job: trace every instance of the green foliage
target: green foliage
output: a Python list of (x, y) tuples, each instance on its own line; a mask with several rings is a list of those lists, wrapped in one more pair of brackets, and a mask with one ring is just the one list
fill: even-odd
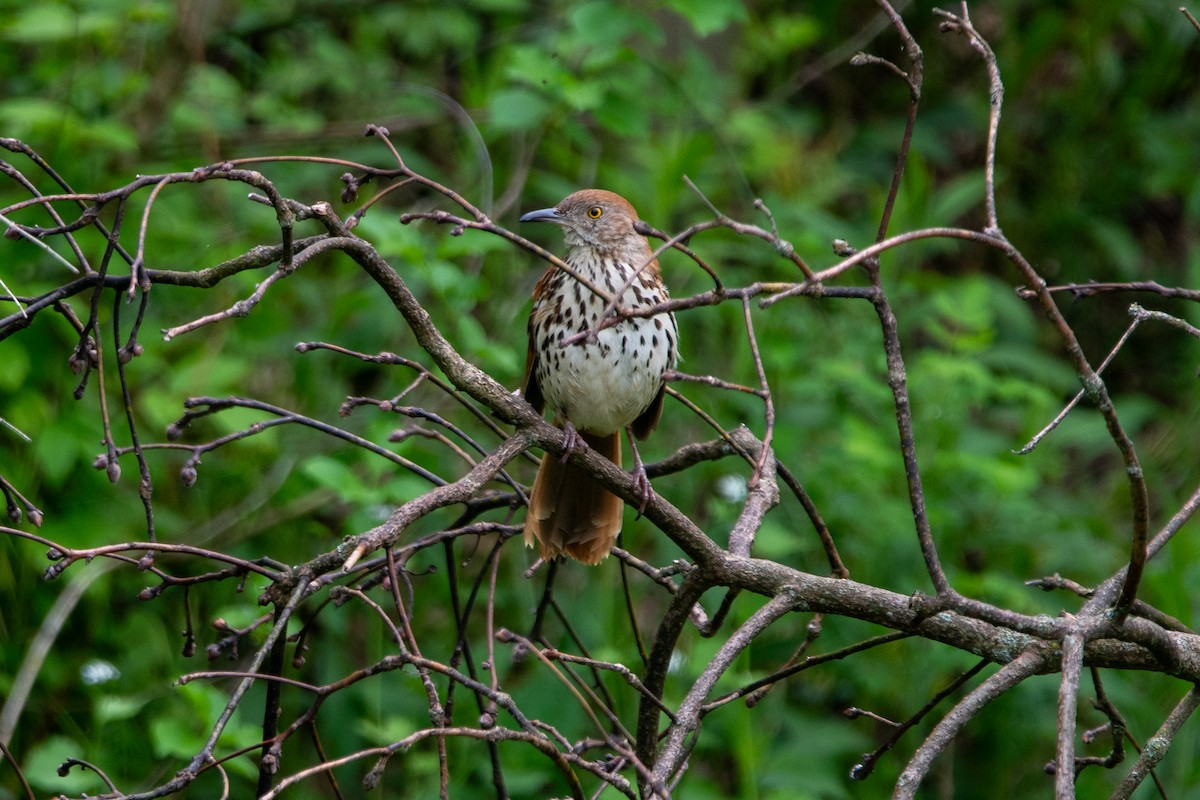
[[(388, 164), (387, 152), (360, 134), (367, 123), (385, 124), (406, 159), (514, 227), (519, 210), (548, 205), (581, 185), (602, 185), (632, 197), (646, 220), (669, 231), (709, 215), (685, 175), (723, 212), (767, 226), (752, 200), (763, 197), (781, 232), (814, 268), (831, 264), (830, 240), (871, 243), (902, 131), (908, 92), (883, 70), (846, 65), (855, 49), (899, 59), (893, 32), (864, 37), (873, 4), (670, 0), (650, 7), (617, 0), (564, 4), (503, 0), (354, 4), (9, 3), (0, 3), (0, 135), (27, 141), (79, 191), (105, 191), (142, 174), (282, 152)], [(1031, 613), (1058, 614), (1072, 599), (1028, 590), (1022, 581), (1058, 572), (1089, 585), (1108, 575), (1128, 550), (1128, 485), (1099, 415), (1084, 404), (1031, 455), (1014, 455), (1079, 388), (1043, 317), (1013, 293), (1019, 278), (996, 254), (965, 243), (928, 240), (884, 255), (884, 282), (900, 320), (932, 526), (960, 592)], [(1200, 286), (1200, 117), (1197, 37), (1170, 4), (999, 1), (971, 8), (998, 54), (1007, 92), (997, 165), (1001, 226), (1052, 283), (1153, 279), (1168, 285)], [(188, 594), (200, 656), (181, 657), (185, 599), (178, 591), (144, 604), (135, 595), (155, 580), (127, 569), (119, 581), (91, 585), (46, 662), (10, 746), (38, 793), (98, 793), (92, 773), (53, 774), (64, 757), (87, 757), (129, 790), (194, 755), (229, 693), (223, 682), (170, 685), (178, 675), (203, 669), (214, 616), (240, 627), (254, 623), (259, 585)], [(208, 291), (156, 286), (142, 330), (146, 353), (129, 365), (142, 441), (160, 441), (190, 395), (246, 395), (312, 415), (378, 443), (411, 421), (366, 408), (337, 417), (344, 396), (395, 397), (412, 381), (411, 372), (293, 348), (298, 341), (327, 341), (363, 353), (416, 351), (387, 300), (345, 261), (328, 257), (279, 282), (249, 315), (162, 343), (148, 333), (227, 308), (266, 276), (249, 272)], [(876, 315), (859, 301), (796, 299), (753, 315), (778, 414), (774, 448), (811, 493), (855, 578), (906, 593), (929, 590), (913, 530)], [(850, 704), (905, 719), (971, 663), (925, 642), (900, 644), (789, 679), (752, 710), (732, 703), (708, 718), (684, 785), (688, 798), (880, 797), (917, 740), (904, 738), (864, 789), (846, 776), (889, 733), (838, 715)], [(164, 541), (217, 542), (242, 556), (304, 560), (373, 525), (428, 484), (309, 430), (274, 430), (204, 456), (195, 488), (180, 486), (181, 454), (150, 451), (158, 535)], [(134, 461), (116, 486), (90, 465), (99, 451), (97, 386), (72, 399), (77, 380), (66, 366), (75, 335), (46, 314), (0, 347), (0, 415), (35, 440), (27, 445), (0, 427), (0, 471), (46, 512), (47, 530), (79, 547), (146, 538)], [(358, 229), (399, 271), (459, 351), (513, 388), (523, 375), (527, 300), (539, 268), (496, 237), (399, 223), (399, 211), (427, 205), (428, 195), (403, 189), (369, 212)], [(943, 38), (925, 2), (904, 14), (926, 52), (925, 96), (891, 233), (924, 226), (981, 225), (987, 80), (965, 43)], [(1194, 341), (1148, 323), (1104, 375), (1152, 477), (1154, 524), (1162, 524), (1200, 479), (1193, 443), (1175, 433), (1196, 429)], [(1054, 748), (1050, 708), (1055, 684), (1046, 678), (1004, 698), (947, 754), (944, 778), (956, 798), (986, 800), (1049, 792), (1040, 768)], [(145, 258), (153, 268), (198, 270), (278, 238), (270, 209), (244, 202), (244, 187), (167, 186), (153, 210)], [(333, 696), (320, 715), (327, 754), (389, 743), (429, 723), (417, 677), (403, 673)], [(64, 580), (44, 586), (40, 548), (0, 538), (0, 695), (4, 695)], [(571, 567), (564, 612), (601, 657), (637, 666), (616, 570)], [(731, 304), (681, 314), (683, 370), (757, 386), (739, 307)], [(392, 648), (378, 621), (338, 608), (322, 615), (299, 680), (331, 682)], [(724, 462), (654, 482), (723, 544), (739, 507), (721, 493), (746, 475)], [(768, 245), (720, 232), (691, 241), (730, 286), (797, 276)], [(498, 650), (508, 687), (522, 707), (576, 735), (590, 724), (563, 686)], [(1186, 620), (1195, 617), (1200, 546), (1184, 537), (1151, 566), (1145, 599)], [(755, 552), (824, 575), (829, 567), (802, 508), (788, 499), (768, 519)], [(1127, 325), (1127, 296), (1061, 300), (1089, 358), (1098, 363)], [(1141, 742), (1153, 733), (1180, 686), (1114, 675), (1107, 684)], [(755, 645), (717, 688), (725, 692), (778, 668), (803, 637), (806, 620), (789, 621)], [(5, 240), (0, 278), (22, 296), (62, 282), (64, 269), (28, 245)], [(433, 796), (438, 778), (433, 746), (424, 742), (391, 763), (381, 793)], [(337, 198), (339, 166), (254, 163), (303, 202)], [(563, 786), (542, 755), (502, 744), (511, 796), (552, 796)], [(524, 628), (539, 592), (510, 546), (497, 576), (499, 616)], [(763, 405), (752, 397), (682, 385), (721, 425), (763, 431)], [(453, 797), (490, 796), (491, 774), (479, 743), (450, 740)], [(443, 574), (413, 575), (419, 624), (444, 633), (455, 627)], [(652, 460), (712, 433), (675, 405), (644, 452)], [(721, 642), (686, 634), (667, 691), (677, 700)], [(429, 440), (408, 437), (394, 451), (441, 474), (462, 474), (464, 462)], [(667, 563), (679, 550), (628, 515), (623, 545), (651, 563)], [(675, 296), (710, 288), (708, 278), (671, 253), (662, 260)], [(262, 415), (238, 411), (195, 423), (195, 440), (241, 431)], [(859, 622), (826, 620), (822, 653), (879, 632)], [(258, 700), (228, 730), (222, 753), (256, 743)], [(1165, 761), (1166, 782), (1185, 794), (1200, 785), (1200, 770), (1185, 757)], [(80, 670), (90, 657), (110, 660), (120, 677), (83, 687)], [(443, 395), (422, 385), (401, 402), (454, 414)], [(239, 797), (252, 790), (255, 766), (244, 758), (226, 762)], [(467, 586), (490, 544), (456, 554)], [(615, 677), (607, 684), (632, 724), (636, 697)], [(111, 369), (113, 305), (105, 294), (101, 337)], [(1200, 314), (1179, 300), (1154, 306), (1197, 322)], [(214, 665), (239, 669), (253, 638)], [(662, 607), (637, 608), (647, 639)], [(744, 621), (761, 601), (740, 598), (733, 617)], [(1107, 792), (1112, 776), (1087, 773), (1088, 788)], [(0, 796), (16, 795), (11, 771), (0, 771)], [(365, 770), (346, 768), (337, 777), (356, 789)], [(119, 329), (126, 334), (136, 308), (120, 305)], [(111, 382), (105, 394), (120, 423), (120, 396)], [(485, 630), (470, 628), (471, 646), (485, 653)], [(2, 204), (27, 196), (6, 180)], [(414, 570), (452, 566), (423, 555)], [(91, 239), (86, 254), (98, 262), (104, 242)], [(316, 780), (294, 796), (325, 796)], [(287, 695), (294, 715), (312, 699)], [(1195, 751), (1194, 731), (1176, 749)]]

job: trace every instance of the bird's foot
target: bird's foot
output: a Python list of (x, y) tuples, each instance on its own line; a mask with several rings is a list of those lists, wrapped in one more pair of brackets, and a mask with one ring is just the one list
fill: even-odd
[(639, 519), (643, 515), (653, 493), (645, 467), (633, 437), (631, 434), (628, 438), (632, 450), (635, 464), (632, 472), (640, 499), (635, 519)]
[(567, 463), (570, 458), (574, 453), (583, 452), (586, 448), (586, 444), (574, 426), (570, 421), (566, 421), (563, 426), (564, 438), (564, 444), (561, 456), (562, 463)]
[(639, 464), (634, 470), (633, 474), (641, 499), (640, 503), (637, 508), (637, 514), (635, 519), (639, 519), (643, 515), (653, 493), (649, 480), (644, 467)]

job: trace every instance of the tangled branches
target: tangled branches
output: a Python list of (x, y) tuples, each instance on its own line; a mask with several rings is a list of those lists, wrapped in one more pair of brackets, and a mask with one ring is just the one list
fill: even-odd
[[(1165, 313), (1132, 305), (1133, 321), (1102, 364), (1093, 366), (1055, 299), (1064, 292), (1136, 291), (1196, 300), (1196, 291), (1143, 283), (1051, 287), (1002, 230), (995, 194), (996, 146), (1004, 93), (996, 58), (966, 12), (943, 14), (943, 31), (964, 37), (988, 70), (990, 115), (985, 171), (986, 220), (980, 229), (937, 227), (888, 234), (922, 93), (922, 50), (890, 5), (880, 3), (905, 45), (906, 65), (863, 54), (854, 63), (899, 77), (912, 100), (875, 242), (835, 244), (836, 264), (814, 269), (781, 234), (763, 202), (764, 226), (729, 217), (704, 197), (712, 216), (672, 234), (644, 228), (713, 286), (636, 313), (700, 314), (722, 304), (735, 304), (757, 382), (747, 386), (718, 375), (671, 374), (673, 383), (744, 395), (759, 405), (752, 426), (723, 425), (679, 388), (670, 392), (692, 424), (685, 444), (647, 468), (652, 479), (685, 476), (707, 463), (738, 462), (746, 488), (723, 546), (698, 513), (653, 493), (644, 517), (680, 554), (655, 565), (631, 547), (614, 551), (630, 630), (628, 648), (604, 642), (565, 606), (579, 567), (534, 563), (523, 578), (542, 587), (531, 617), (508, 597), (509, 565), (524, 557), (513, 539), (526, 498), (522, 476), (533, 451), (560, 452), (565, 436), (452, 343), (397, 265), (357, 229), (365, 214), (386, 199), (408, 198), (401, 223), (446, 225), (451, 236), (499, 237), (513, 251), (570, 270), (560, 259), (492, 219), (463, 195), (408, 165), (384, 127), (367, 127), (392, 159), (389, 167), (326, 158), (240, 159), (188, 171), (144, 176), (114, 190), (76, 192), (26, 143), (2, 138), (0, 145), (33, 166), (4, 173), (29, 196), (0, 210), (14, 248), (51, 253), (76, 275), (34, 295), (8, 294), (0, 340), (19, 335), (56, 313), (71, 332), (77, 399), (94, 390), (102, 447), (94, 465), (116, 483), (129, 463), (137, 465), (145, 536), (80, 547), (6, 476), (0, 475), (12, 526), (4, 534), (48, 548), (47, 580), (104, 560), (138, 569), (158, 582), (140, 592), (144, 601), (181, 593), (187, 608), (186, 656), (197, 650), (189, 596), (252, 585), (262, 607), (243, 627), (218, 619), (208, 656), (236, 658), (238, 669), (194, 671), (177, 677), (177, 684), (218, 683), (231, 687), (198, 748), (169, 780), (131, 792), (100, 769), (77, 758), (66, 764), (96, 770), (111, 797), (168, 797), (213, 774), (228, 788), (244, 755), (256, 756), (257, 796), (272, 799), (297, 783), (322, 778), (339, 797), (347, 774), (371, 788), (388, 780), (400, 755), (426, 749), (436, 754), (436, 782), (445, 797), (477, 750), (485, 751), (495, 797), (507, 797), (512, 748), (537, 755), (541, 787), (582, 798), (610, 788), (623, 796), (666, 799), (684, 779), (707, 720), (734, 700), (763, 703), (774, 686), (810, 669), (912, 638), (967, 652), (975, 659), (852, 771), (860, 780), (928, 714), (941, 713), (898, 777), (894, 797), (912, 798), (938, 755), (988, 704), (1037, 674), (1058, 673), (1057, 744), (1051, 768), (1059, 797), (1070, 797), (1081, 769), (1122, 765), (1127, 724), (1104, 692), (1100, 670), (1153, 671), (1193, 684), (1200, 678), (1200, 635), (1139, 598), (1147, 562), (1163, 549), (1200, 506), (1199, 488), (1153, 531), (1148, 484), (1137, 449), (1100, 374), (1139, 324), (1164, 321), (1195, 337), (1197, 329)], [(917, 241), (950, 238), (997, 252), (1008, 262), (1023, 298), (1040, 310), (1082, 385), (1079, 395), (1021, 452), (1032, 452), (1080, 400), (1093, 403), (1124, 469), (1129, 494), (1128, 557), (1090, 589), (1056, 575), (1036, 583), (1082, 599), (1075, 611), (1050, 619), (960, 594), (946, 570), (926, 494), (899, 322), (881, 257)], [(162, 441), (148, 441), (142, 427), (137, 374), (150, 298), (175, 289), (217, 290), (247, 272), (259, 278), (253, 290), (228, 306), (164, 328), (163, 339), (185, 341), (253, 314), (289, 281), (303, 281), (322, 263), (352, 264), (370, 279), (404, 322), (407, 350), (372, 354), (336, 342), (308, 341), (295, 346), (305, 358), (332, 357), (410, 373), (412, 382), (394, 397), (339, 397), (342, 417), (365, 407), (413, 420), (391, 442), (422, 437), (448, 457), (425, 464), (363, 434), (277, 403), (244, 396), (190, 398)], [(869, 304), (878, 321), (913, 530), (932, 593), (902, 593), (855, 580), (805, 483), (818, 480), (774, 448), (780, 382), (762, 355), (751, 310), (785, 308), (798, 297)], [(185, 487), (198, 483), (202, 459), (286, 427), (303, 427), (412, 479), (409, 495), (332, 547), (310, 546), (298, 564), (291, 548), (262, 555), (162, 534), (153, 477), (156, 460), (182, 456), (178, 477)], [(194, 272), (155, 267), (146, 246), (164, 193), (219, 181), (241, 184), (273, 217), (276, 239)], [(327, 708), (369, 685), (416, 696), (428, 724), (331, 753), (322, 734)], [(807, 517), (830, 574), (820, 575), (756, 551), (766, 517), (781, 502), (796, 503)], [(744, 237), (742, 247), (771, 247), (795, 278), (736, 285), (704, 256), (703, 234), (718, 228)], [(331, 202), (305, 203), (285, 195), (264, 170), (281, 161), (344, 169), (342, 201), (356, 207), (344, 220)], [(380, 632), (383, 652), (354, 651), (359, 662), (330, 678), (306, 670), (307, 655), (345, 624)], [(1114, 744), (1105, 759), (1076, 755), (1077, 705), (1088, 673)], [(735, 665), (764, 634), (783, 625), (799, 643), (774, 668), (727, 689)], [(1129, 796), (1197, 705), (1192, 685), (1114, 795)], [(636, 507), (641, 498), (635, 479), (592, 451), (573, 456), (600, 482)], [(816, 654), (825, 626), (844, 618), (872, 623), (888, 631)], [(674, 679), (681, 642), (693, 633), (716, 642), (685, 680)], [(227, 733), (254, 708), (262, 736), (231, 746)], [(612, 301), (598, 328), (615, 324), (631, 313)], [(545, 706), (546, 685), (570, 701), (570, 712)], [(207, 424), (228, 418), (227, 432), (204, 439)], [(653, 639), (643, 642), (640, 628), (652, 614)], [(946, 712), (938, 708), (961, 688), (966, 693)], [(862, 269), (865, 286), (842, 280)], [(88, 256), (94, 239), (103, 243), (99, 258)]]

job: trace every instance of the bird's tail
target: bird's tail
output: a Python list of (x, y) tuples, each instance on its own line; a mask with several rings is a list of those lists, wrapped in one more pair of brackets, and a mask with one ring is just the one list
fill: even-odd
[[(524, 530), (524, 543), (531, 547), (536, 538), (542, 560), (549, 560), (560, 555), (566, 555), (585, 564), (594, 565), (604, 560), (610, 553), (620, 532), (624, 505), (622, 500), (602, 486), (572, 461), (565, 463), (559, 457), (545, 453), (534, 483)], [(580, 432), (580, 436), (592, 448), (621, 466), (620, 431), (605, 436), (595, 436)]]

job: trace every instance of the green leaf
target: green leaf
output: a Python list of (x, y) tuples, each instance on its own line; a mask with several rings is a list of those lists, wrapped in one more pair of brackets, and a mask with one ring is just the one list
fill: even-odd
[(528, 130), (535, 127), (544, 120), (551, 106), (541, 95), (523, 88), (516, 88), (498, 91), (489, 101), (489, 123), (498, 131)]
[(960, 175), (939, 187), (932, 199), (928, 212), (928, 223), (934, 225), (951, 225), (960, 220), (974, 209), (982, 207), (984, 200), (984, 173), (980, 170)]
[(196, 720), (189, 720), (178, 715), (166, 715), (156, 717), (150, 722), (149, 733), (154, 752), (159, 758), (170, 757), (186, 759), (203, 747), (204, 740), (195, 724)]
[(305, 461), (301, 467), (301, 471), (318, 485), (334, 490), (344, 500), (357, 503), (376, 503), (382, 498), (379, 490), (365, 485), (360, 477), (348, 466), (335, 458), (324, 456), (316, 456)]
[(611, 48), (622, 43), (644, 25), (645, 19), (628, 8), (619, 8), (606, 0), (581, 5), (572, 10), (569, 15), (572, 23), (578, 32), (585, 35), (590, 45), (599, 48)]
[(141, 711), (152, 698), (148, 696), (136, 696), (102, 695), (96, 703), (96, 721), (100, 724), (133, 718), (138, 715)]
[(380, 720), (365, 718), (360, 718), (357, 727), (361, 735), (372, 745), (383, 746), (400, 740), (418, 730), (414, 721), (402, 715), (389, 715)]
[(722, 31), (734, 22), (742, 22), (748, 17), (743, 3), (738, 0), (668, 0), (668, 6), (688, 20), (697, 34), (701, 36), (707, 36)]
[(27, 780), (35, 787), (44, 791), (72, 795), (79, 795), (85, 792), (102, 792), (103, 785), (96, 775), (79, 768), (74, 768), (63, 778), (57, 774), (58, 767), (68, 758), (85, 758), (88, 752), (82, 745), (63, 735), (51, 735), (32, 747), (22, 769)]
[(15, 97), (0, 102), (0, 126), (7, 130), (5, 134), (30, 139), (33, 132), (53, 126), (60, 126), (73, 117), (71, 110), (65, 105), (51, 99), (36, 97)]
[(243, 91), (237, 81), (225, 70), (209, 65), (193, 66), (184, 90), (187, 102), (172, 106), (172, 120), (182, 131), (208, 133), (215, 129), (219, 131), (233, 130), (245, 124)]
[[(49, 479), (55, 482), (63, 481), (70, 474), (78, 470), (90, 468), (92, 454), (87, 453), (79, 436), (80, 432), (73, 425), (53, 424), (36, 434), (26, 431), (34, 436), (36, 448), (35, 457)], [(98, 445), (95, 452), (103, 452)]]
[(10, 24), (4, 29), (3, 38), (16, 43), (27, 44), (42, 44), (67, 40), (72, 40), (115, 29), (119, 22), (115, 15), (103, 13), (78, 13), (67, 4), (57, 3), (30, 3), (15, 14)]
[(28, 351), (18, 343), (14, 346), (11, 342), (6, 348), (4, 365), (0, 369), (0, 390), (9, 391), (14, 391), (23, 384), (30, 369), (30, 361)]

